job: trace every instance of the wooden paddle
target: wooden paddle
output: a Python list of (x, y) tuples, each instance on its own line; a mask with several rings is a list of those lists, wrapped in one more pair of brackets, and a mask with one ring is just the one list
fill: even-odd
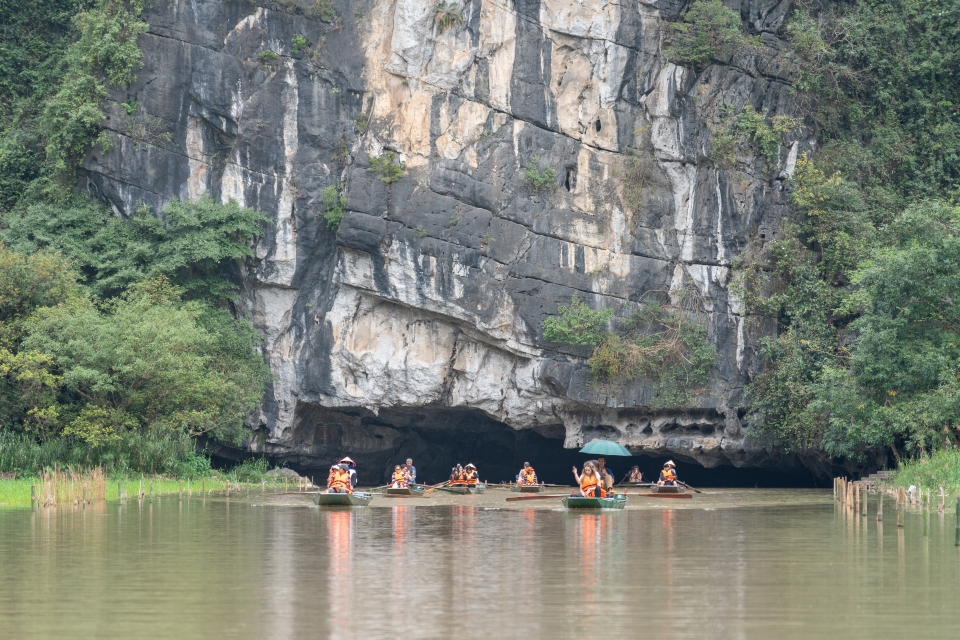
[(565, 498), (571, 496), (568, 494), (551, 494), (547, 495), (534, 495), (522, 496), (510, 497), (506, 498), (506, 501), (513, 501), (536, 500), (546, 499)]
[(424, 491), (423, 495), (427, 495), (435, 491), (439, 488), (441, 487), (449, 484), (449, 480), (432, 486), (431, 487)]
[(699, 490), (694, 488), (687, 484), (681, 481), (677, 480), (677, 484), (679, 484), (685, 487), (694, 491), (695, 493), (702, 494), (702, 491)]

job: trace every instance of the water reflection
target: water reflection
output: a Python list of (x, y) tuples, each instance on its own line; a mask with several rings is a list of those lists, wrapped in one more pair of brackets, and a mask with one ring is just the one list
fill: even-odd
[(712, 510), (683, 508), (611, 513), (570, 513), (560, 510), (500, 510), (461, 505), (438, 507), (403, 505), (355, 510), (256, 506), (240, 501), (163, 500), (151, 503), (0, 512), (0, 638), (39, 638), (381, 638), (522, 637), (527, 639), (601, 635), (610, 638), (650, 635), (660, 638), (805, 638), (831, 634), (850, 639), (899, 635), (954, 638), (952, 617), (960, 587), (960, 555), (953, 546), (952, 514), (924, 523), (925, 513), (905, 510), (902, 529), (829, 504)]

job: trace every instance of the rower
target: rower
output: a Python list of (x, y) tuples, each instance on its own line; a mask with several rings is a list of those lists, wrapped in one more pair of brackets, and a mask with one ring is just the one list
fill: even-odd
[(345, 463), (336, 466), (332, 468), (328, 480), (328, 493), (354, 493), (350, 479), (349, 467)]
[(411, 485), (416, 485), (416, 469), (413, 465), (412, 459), (408, 458), (403, 469), (407, 477), (407, 482)]
[(626, 479), (626, 482), (631, 483), (642, 483), (642, 474), (639, 469), (638, 465), (634, 465), (631, 469)]
[(538, 484), (537, 476), (534, 469), (529, 462), (524, 462), (522, 469), (517, 477), (517, 484), (520, 486), (529, 486)]
[[(596, 468), (592, 462), (589, 462), (584, 465), (583, 471), (583, 475), (578, 474), (577, 468), (574, 465), (573, 472), (580, 489), (581, 496), (591, 498), (596, 497), (597, 488), (599, 487), (600, 497), (606, 497), (606, 491), (600, 484), (600, 477)], [(573, 495), (577, 495), (574, 491)]]
[(466, 484), (466, 477), (465, 472), (463, 467), (459, 463), (452, 469), (449, 482), (451, 486), (462, 486)]
[(408, 484), (407, 475), (400, 465), (396, 465), (392, 477), (392, 483), (391, 488), (408, 488)]
[(346, 463), (350, 479), (351, 489), (357, 485), (357, 480), (356, 463), (352, 459), (348, 457), (344, 457), (337, 463), (342, 465)]
[(472, 463), (468, 463), (464, 469), (465, 473), (464, 472), (465, 484), (472, 486), (477, 486), (479, 483), (479, 476), (476, 467)]
[(599, 476), (602, 480), (604, 485), (604, 489), (609, 490), (615, 485), (615, 479), (612, 471), (605, 466), (605, 458), (601, 456), (597, 460), (597, 469)]
[(676, 464), (671, 460), (663, 465), (664, 466), (657, 483), (658, 486), (677, 486), (677, 476), (675, 470)]

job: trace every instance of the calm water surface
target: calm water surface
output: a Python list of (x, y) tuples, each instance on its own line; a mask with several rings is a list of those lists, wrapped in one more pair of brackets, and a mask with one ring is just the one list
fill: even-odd
[(556, 502), (505, 503), (506, 492), (490, 491), (484, 496), (395, 501), (377, 497), (372, 506), (351, 511), (319, 509), (298, 498), (279, 503), (256, 498), (225, 501), (169, 498), (139, 507), (136, 502), (42, 511), (0, 510), (0, 638), (278, 638), (567, 638), (571, 637), (742, 638), (950, 638), (960, 638), (960, 553), (953, 545), (955, 516), (931, 514), (924, 537), (924, 515), (906, 512), (903, 529), (897, 529), (894, 506), (888, 502), (881, 527), (873, 516), (858, 518), (836, 508), (828, 492), (725, 490), (667, 504), (634, 498), (625, 512), (578, 514), (558, 510)]

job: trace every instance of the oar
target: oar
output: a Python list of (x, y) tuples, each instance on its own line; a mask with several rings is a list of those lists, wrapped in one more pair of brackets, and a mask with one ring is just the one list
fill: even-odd
[(694, 491), (695, 493), (702, 494), (702, 491), (698, 490), (683, 482), (677, 480), (676, 482), (681, 485), (685, 487)]
[(432, 486), (431, 487), (424, 491), (423, 495), (427, 495), (435, 491), (439, 488), (445, 485), (449, 484), (449, 480)]
[(515, 501), (534, 500), (549, 499), (570, 497), (570, 494), (550, 494), (548, 495), (536, 495), (522, 496), (510, 497), (506, 498), (506, 501)]

